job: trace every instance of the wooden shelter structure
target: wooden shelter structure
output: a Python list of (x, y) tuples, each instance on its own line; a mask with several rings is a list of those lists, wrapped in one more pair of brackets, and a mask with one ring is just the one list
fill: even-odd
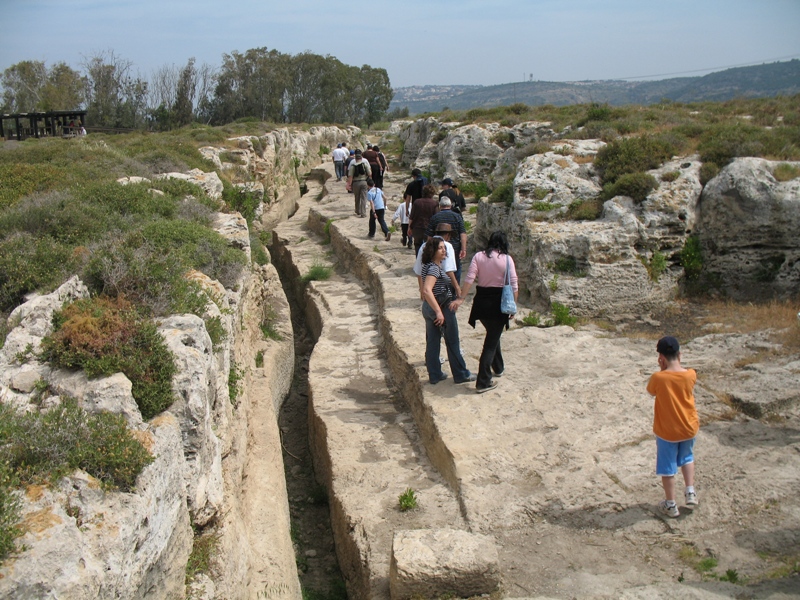
[(21, 140), (31, 137), (37, 138), (58, 136), (67, 137), (78, 135), (86, 123), (87, 110), (71, 110), (67, 111), (56, 111), (4, 114), (0, 115), (0, 138), (11, 140)]

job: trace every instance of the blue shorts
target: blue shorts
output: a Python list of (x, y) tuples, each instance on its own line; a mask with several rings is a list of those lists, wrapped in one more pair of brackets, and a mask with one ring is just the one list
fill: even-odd
[(694, 462), (693, 452), (694, 438), (679, 442), (672, 442), (664, 440), (656, 436), (657, 450), (657, 457), (656, 474), (660, 476), (674, 476), (678, 473), (678, 468), (690, 463)]

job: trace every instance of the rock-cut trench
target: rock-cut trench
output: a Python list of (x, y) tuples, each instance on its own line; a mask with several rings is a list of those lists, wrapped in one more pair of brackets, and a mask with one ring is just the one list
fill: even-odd
[(282, 269), (279, 261), (273, 261), (278, 271), (285, 293), (290, 305), (295, 354), (294, 374), (289, 393), (280, 410), (279, 425), (291, 524), (291, 536), (295, 550), (297, 567), (304, 598), (325, 598), (332, 600), (347, 598), (345, 584), (338, 565), (328, 503), (326, 488), (318, 483), (315, 476), (309, 444), (308, 415), (308, 370), (309, 360), (314, 347), (314, 340), (306, 324), (302, 306), (294, 294), (289, 277)]

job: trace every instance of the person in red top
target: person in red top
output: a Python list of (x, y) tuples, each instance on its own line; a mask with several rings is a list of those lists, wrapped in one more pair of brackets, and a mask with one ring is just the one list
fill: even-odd
[(657, 344), (659, 371), (652, 375), (647, 385), (647, 391), (655, 397), (653, 431), (656, 436), (657, 448), (656, 474), (661, 476), (666, 499), (657, 505), (661, 513), (674, 518), (680, 514), (675, 501), (675, 477), (679, 466), (685, 482), (685, 502), (687, 506), (696, 506), (698, 502), (694, 486), (694, 462), (693, 449), (695, 437), (700, 429), (693, 391), (697, 376), (695, 370), (683, 368), (680, 361), (680, 347), (677, 339), (671, 336), (660, 338)]

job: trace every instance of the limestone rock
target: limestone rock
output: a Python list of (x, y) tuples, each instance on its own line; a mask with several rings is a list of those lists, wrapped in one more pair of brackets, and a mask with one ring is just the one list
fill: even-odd
[(401, 600), (415, 597), (436, 598), (446, 593), (454, 593), (459, 597), (468, 597), (495, 592), (500, 583), (498, 551), (492, 538), (481, 534), (475, 534), (460, 530), (436, 529), (403, 531), (396, 532), (393, 541), (390, 574), (390, 590), (392, 600)]
[(122, 185), (126, 185), (147, 182), (145, 183), (149, 183), (152, 181), (149, 179), (144, 177), (134, 176), (128, 176), (117, 179), (117, 182)]
[(213, 228), (221, 235), (226, 238), (231, 246), (244, 251), (247, 257), (248, 264), (251, 260), (251, 251), (249, 235), (249, 231), (246, 220), (238, 213), (216, 213), (214, 216)]
[(222, 199), (223, 184), (216, 172), (212, 172), (206, 173), (199, 169), (193, 169), (186, 173), (171, 172), (157, 175), (156, 178), (161, 179), (178, 179), (190, 182), (201, 187), (210, 198), (217, 201)]
[(108, 412), (115, 414), (122, 414), (130, 428), (138, 428), (143, 425), (141, 413), (132, 394), (132, 382), (122, 373), (117, 373), (110, 376), (93, 379), (89, 379), (83, 371), (69, 371), (58, 369), (52, 372), (49, 377), (50, 388), (55, 394), (68, 396), (78, 399), (81, 408), (91, 413)]
[(177, 371), (172, 384), (177, 398), (171, 409), (181, 424), (184, 451), (186, 458), (185, 485), (189, 508), (194, 523), (204, 525), (216, 516), (222, 502), (222, 471), (220, 441), (214, 430), (213, 409), (216, 399), (216, 383), (217, 375), (211, 340), (202, 319), (193, 315), (179, 315), (166, 318), (158, 328), (176, 359)]
[(165, 598), (184, 598), (185, 565), (192, 547), (192, 537), (183, 485), (183, 453), (177, 419), (166, 413), (152, 422), (147, 434), (155, 460), (139, 475), (135, 493), (105, 492), (94, 478), (80, 471), (62, 480), (56, 489), (32, 486), (28, 488), (22, 514), (27, 531), (19, 541), (27, 550), (6, 561), (0, 570), (0, 598), (69, 598), (74, 600)]
[(704, 270), (718, 278), (724, 291), (734, 298), (757, 300), (776, 296), (785, 297), (798, 294), (800, 286), (800, 177), (783, 183), (777, 181), (771, 173), (779, 163), (757, 158), (738, 158), (727, 166), (705, 186), (699, 203), (697, 228), (703, 250)]

